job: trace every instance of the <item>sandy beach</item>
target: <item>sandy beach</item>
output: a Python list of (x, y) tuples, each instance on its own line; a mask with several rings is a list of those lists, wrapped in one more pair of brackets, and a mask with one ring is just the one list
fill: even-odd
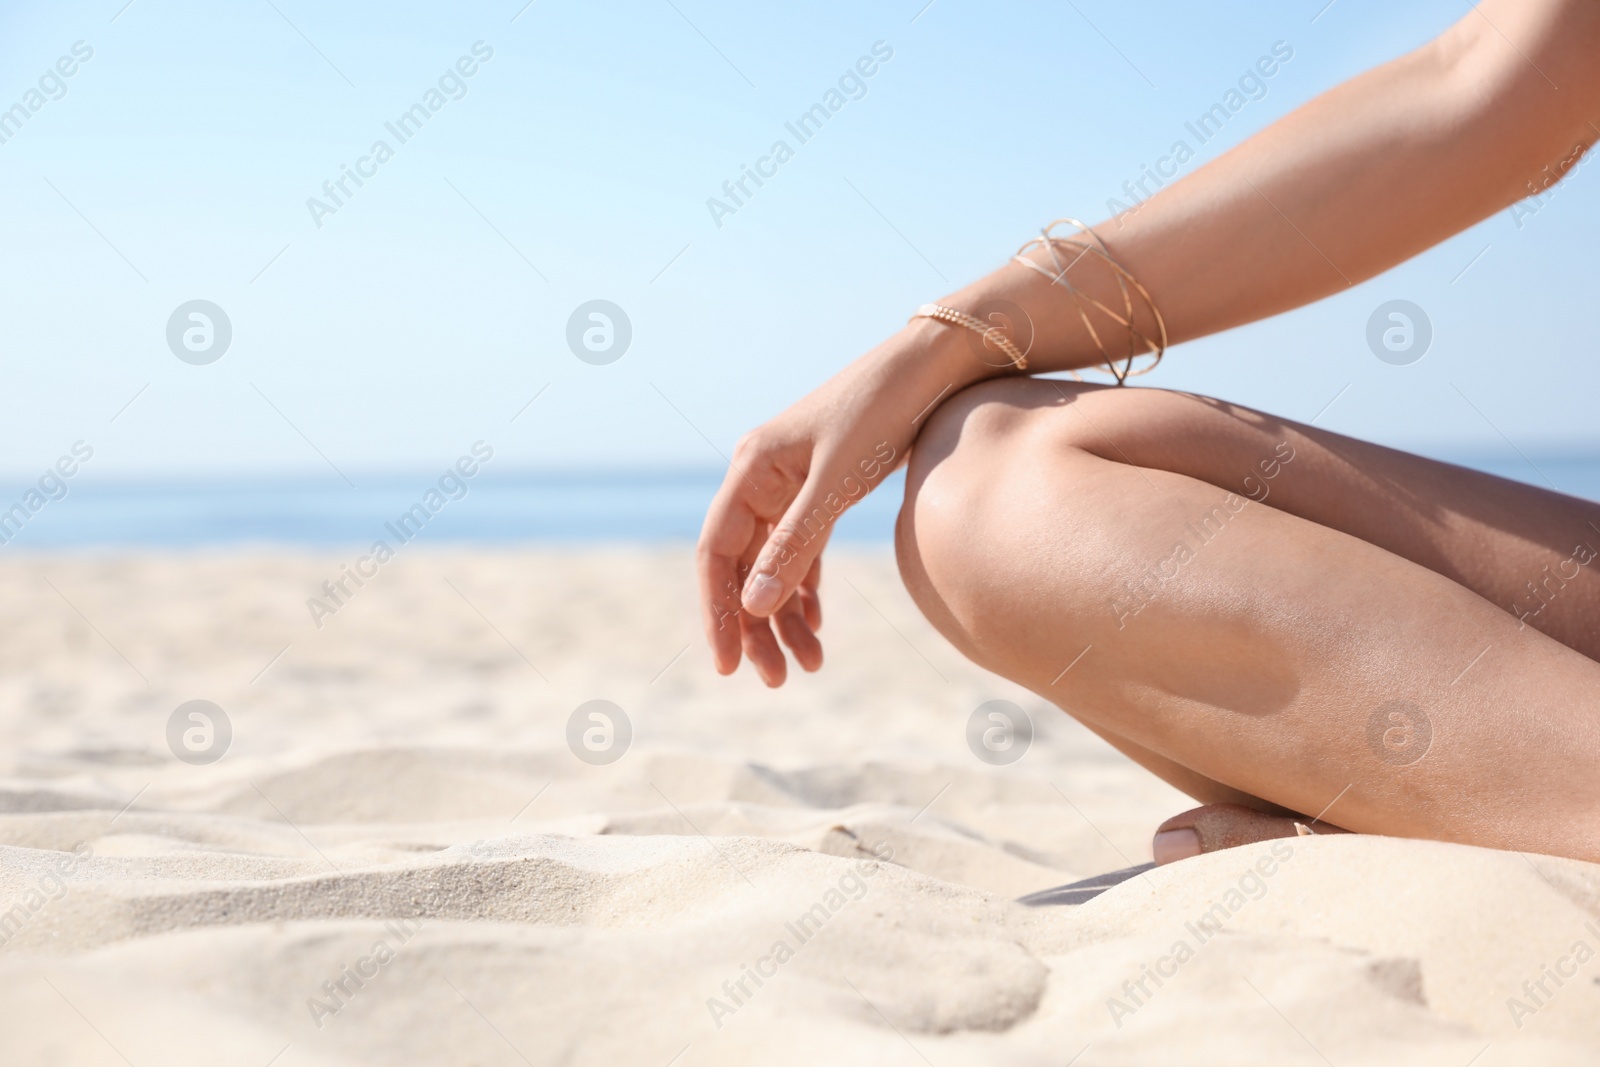
[[(0, 813), (0, 1063), (241, 1066), (400, 1064), (1082, 1064), (1591, 1064), (1600, 1038), (1600, 867), (1561, 859), (1374, 837), (1303, 838), (1217, 853), (1132, 877), (1084, 903), (1029, 908), (1015, 898), (1147, 862), (1152, 828), (1190, 803), (1036, 696), (967, 664), (915, 612), (886, 550), (834, 550), (824, 576), (826, 668), (768, 692), (747, 669), (726, 680), (711, 671), (695, 617), (689, 548), (408, 552), (315, 624), (306, 603), (349, 559), (278, 551), (122, 556), (13, 556), (0, 566), (0, 712), (5, 741)], [(991, 699), (1025, 708), (1037, 735), (1019, 761), (991, 766), (967, 747), (968, 716)], [(197, 699), (222, 709), (207, 722), (173, 714)], [(621, 708), (600, 721), (573, 713), (591, 700)]]

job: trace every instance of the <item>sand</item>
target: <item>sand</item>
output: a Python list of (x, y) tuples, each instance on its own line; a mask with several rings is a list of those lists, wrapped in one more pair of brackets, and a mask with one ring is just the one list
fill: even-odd
[[(914, 611), (885, 552), (834, 551), (824, 579), (828, 666), (770, 693), (749, 674), (714, 676), (697, 633), (688, 550), (407, 551), (316, 627), (305, 602), (351, 558), (262, 551), (183, 556), (8, 557), (0, 566), (0, 707), (0, 1063), (178, 1065), (453, 1064), (1082, 1064), (1591, 1064), (1600, 1040), (1600, 866), (1373, 836), (1301, 839), (1222, 852), (1133, 877), (1078, 906), (1023, 907), (1015, 897), (1148, 861), (1151, 828), (1189, 803), (1041, 700), (964, 662)], [(992, 767), (967, 749), (968, 715), (994, 698), (1026, 708), (1037, 735), (1020, 761)], [(569, 716), (591, 699), (622, 707), (633, 738), (614, 763), (582, 762), (567, 745)], [(191, 699), (223, 708), (233, 738), (214, 763), (183, 762), (168, 744), (168, 718)]]

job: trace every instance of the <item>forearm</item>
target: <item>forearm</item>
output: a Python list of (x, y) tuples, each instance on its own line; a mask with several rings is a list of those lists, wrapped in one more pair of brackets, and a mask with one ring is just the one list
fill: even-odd
[[(1596, 80), (1587, 56), (1600, 18), (1587, 4), (1488, 2), (1435, 41), (1329, 91), (1130, 211), (1093, 227), (1115, 259), (1150, 291), (1173, 344), (1279, 313), (1345, 289), (1390, 268), (1526, 196), (1549, 173), (1600, 137), (1592, 125)], [(940, 302), (969, 311), (1006, 302), (1022, 309), (1032, 329), (1029, 371), (1076, 369), (1102, 363), (1102, 354), (1067, 292), (1026, 267), (1011, 263)], [(1079, 290), (1120, 311), (1123, 305), (1112, 271), (1094, 256), (1085, 256), (1066, 276)], [(956, 366), (970, 345), (944, 344), (952, 354), (945, 376), (958, 372), (964, 383), (1007, 372), (997, 353)], [(1090, 311), (1101, 339), (1119, 357), (1127, 352), (1126, 333), (1101, 312)], [(1149, 311), (1135, 298), (1135, 322), (1147, 336), (1158, 332)], [(1031, 258), (1049, 268), (1049, 256), (1037, 249)], [(919, 325), (912, 331), (925, 341), (931, 331)]]

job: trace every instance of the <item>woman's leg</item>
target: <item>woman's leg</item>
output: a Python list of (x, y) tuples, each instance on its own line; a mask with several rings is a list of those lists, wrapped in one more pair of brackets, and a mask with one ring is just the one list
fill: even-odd
[(1352, 830), (1600, 858), (1600, 663), (1600, 507), (1186, 394), (1012, 378), (968, 389), (930, 415), (912, 455), (898, 541), (903, 576), (925, 614), (970, 658), (1052, 700), (1197, 799), (1311, 814)]

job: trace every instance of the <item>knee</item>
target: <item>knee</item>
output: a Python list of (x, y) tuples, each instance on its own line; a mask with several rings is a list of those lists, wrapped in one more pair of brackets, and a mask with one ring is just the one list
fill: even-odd
[(900, 520), (901, 548), (908, 548), (905, 538), (949, 518), (963, 523), (973, 515), (972, 508), (992, 496), (1015, 475), (1038, 470), (1053, 460), (1078, 454), (1129, 466), (1171, 468), (1179, 455), (1207, 437), (1206, 411), (1212, 402), (1186, 394), (1151, 388), (1123, 388), (1048, 379), (1004, 378), (978, 383), (952, 396), (929, 415), (915, 440), (907, 470), (906, 497)]
[(906, 473), (905, 495), (896, 526), (896, 556), (902, 578), (921, 610), (952, 642), (974, 659), (973, 616), (984, 614), (981, 603), (998, 584), (995, 569), (1014, 546), (1007, 543), (1017, 535), (1007, 527), (1006, 514), (1029, 494), (1025, 484), (1041, 465), (1040, 451), (1071, 452), (1082, 444), (1061, 410), (1083, 386), (1030, 379), (999, 379), (972, 386), (951, 397), (927, 417), (913, 445)]
[[(1183, 395), (1152, 389), (1124, 389), (1050, 380), (1012, 378), (985, 382), (954, 395), (929, 416), (913, 445), (896, 533), (897, 558), (904, 583), (924, 614), (967, 656), (996, 670), (992, 646), (1017, 625), (1016, 609), (1039, 580), (1040, 554), (1059, 553), (1068, 528), (1081, 531), (1075, 542), (1094, 541), (1094, 531), (1132, 520), (1128, 489), (1133, 466), (1162, 466), (1161, 454), (1181, 444)], [(1099, 596), (1100, 564), (1066, 568), (1079, 587), (1059, 590), (1063, 595)]]
[(943, 533), (948, 520), (963, 513), (971, 514), (974, 497), (985, 492), (989, 485), (973, 475), (984, 469), (1003, 469), (1008, 453), (1015, 452), (1029, 428), (1029, 414), (1041, 401), (1032, 379), (1002, 379), (981, 383), (956, 393), (927, 416), (914, 441), (907, 466), (905, 494), (897, 525), (896, 541), (902, 569), (915, 554), (919, 538)]
[(985, 381), (956, 393), (928, 415), (916, 437), (908, 464), (905, 506), (901, 514), (903, 524), (923, 497), (956, 501), (965, 492), (982, 491), (986, 482), (972, 476), (983, 470), (1000, 471), (1009, 459), (1027, 448), (1041, 446), (1053, 435), (1062, 446), (1074, 443), (1063, 419), (1050, 417), (1064, 407), (1075, 394), (1062, 383), (1013, 378)]
[(1108, 392), (1101, 387), (1029, 378), (1010, 378), (985, 381), (954, 394), (927, 417), (912, 447), (907, 472), (904, 502), (899, 516), (896, 541), (902, 569), (916, 562), (920, 546), (962, 539), (990, 509), (993, 497), (1006, 491), (1012, 475), (1038, 470), (1049, 457), (1077, 451), (1094, 453), (1096, 444), (1085, 430), (1101, 420), (1099, 411), (1091, 420), (1070, 414), (1067, 408), (1092, 396), (1098, 409), (1122, 397), (1094, 395)]

